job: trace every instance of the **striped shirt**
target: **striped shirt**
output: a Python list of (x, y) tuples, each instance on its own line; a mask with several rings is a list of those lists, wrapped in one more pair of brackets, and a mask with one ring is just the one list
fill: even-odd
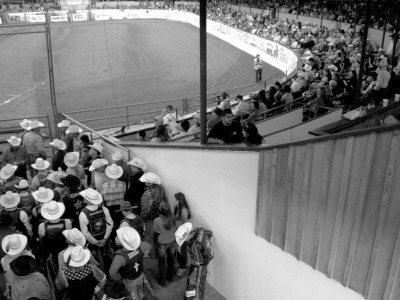
[(47, 158), (46, 153), (44, 147), (44, 142), (42, 136), (34, 132), (29, 132), (24, 135), (23, 140), (23, 144), (30, 155), (37, 156), (42, 156), (43, 158)]
[(119, 180), (114, 179), (110, 179), (110, 180), (102, 185), (102, 195), (105, 203), (107, 207), (115, 205), (119, 205), (124, 201), (124, 197), (126, 190), (126, 184), (123, 182)]

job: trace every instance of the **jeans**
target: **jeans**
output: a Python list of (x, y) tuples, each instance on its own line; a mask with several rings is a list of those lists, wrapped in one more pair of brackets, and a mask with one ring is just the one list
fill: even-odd
[(173, 280), (174, 268), (174, 258), (177, 246), (176, 242), (174, 241), (172, 242), (167, 244), (163, 244), (159, 243), (158, 246), (158, 265), (160, 277), (160, 281), (158, 282), (162, 285), (165, 285), (167, 279), (170, 282), (174, 281)]
[(256, 82), (257, 83), (262, 81), (262, 67), (261, 69), (257, 69), (255, 70)]
[(191, 265), (189, 271), (189, 275), (187, 280), (185, 296), (184, 300), (200, 300), (204, 299), (205, 288), (205, 284), (207, 275), (207, 265), (200, 266), (196, 265)]
[(179, 264), (179, 268), (181, 269), (185, 269), (187, 265), (187, 242), (184, 242), (181, 247), (181, 252), (177, 251), (177, 260)]

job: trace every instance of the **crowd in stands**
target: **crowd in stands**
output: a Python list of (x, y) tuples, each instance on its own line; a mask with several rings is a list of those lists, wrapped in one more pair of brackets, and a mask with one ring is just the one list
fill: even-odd
[[(47, 156), (41, 131), (44, 124), (35, 120), (24, 120), (20, 124), (24, 131), (19, 137), (11, 136), (8, 140), (9, 147), (2, 154), (0, 174), (0, 250), (1, 264), (5, 282), (1, 284), (5, 289), (2, 299), (17, 300), (37, 299), (46, 300), (62, 299), (77, 300), (108, 299), (152, 299), (152, 288), (145, 276), (146, 266), (143, 259), (157, 259), (159, 272), (157, 280), (160, 289), (178, 278), (188, 275), (186, 294), (199, 295), (198, 299), (204, 299), (204, 289), (207, 265), (213, 256), (210, 241), (212, 232), (203, 228), (192, 228), (190, 208), (184, 194), (177, 191), (172, 201), (168, 201), (161, 178), (149, 169), (145, 161), (138, 157), (125, 162), (123, 152), (119, 150), (112, 154), (110, 162), (104, 158), (102, 145), (91, 141), (81, 128), (64, 120), (58, 124), (63, 138), (54, 140), (49, 144), (57, 151), (51, 160)], [(180, 268), (175, 269), (175, 259)], [(199, 282), (192, 278), (202, 278)]]

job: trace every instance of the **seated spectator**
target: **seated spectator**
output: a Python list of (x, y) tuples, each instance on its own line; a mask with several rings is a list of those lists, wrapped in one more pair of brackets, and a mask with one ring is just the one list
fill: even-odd
[(170, 139), (167, 128), (164, 125), (160, 124), (158, 126), (157, 124), (156, 130), (153, 135), (153, 137), (150, 142), (156, 143), (159, 142), (166, 142), (170, 140)]
[(243, 132), (244, 138), (245, 136), (244, 143), (247, 145), (261, 145), (264, 141), (264, 140), (260, 134), (259, 136), (258, 130), (254, 123), (250, 122), (246, 122), (243, 126)]
[(240, 119), (243, 115), (247, 116), (249, 111), (249, 104), (243, 100), (243, 96), (241, 95), (237, 95), (236, 98), (237, 104), (233, 109), (232, 111), (233, 115), (236, 119)]
[(218, 106), (216, 107), (215, 107), (211, 114), (211, 116), (207, 123), (207, 126), (208, 130), (211, 130), (214, 126), (220, 122), (221, 122), (221, 117), (222, 111)]
[(232, 111), (227, 109), (222, 112), (221, 117), (222, 122), (218, 123), (213, 127), (208, 135), (207, 139), (207, 143), (212, 144), (238, 143), (241, 143), (243, 140), (242, 128), (240, 124), (234, 121)]
[(144, 130), (139, 130), (141, 131), (137, 132), (137, 140), (140, 141), (146, 141), (146, 131)]

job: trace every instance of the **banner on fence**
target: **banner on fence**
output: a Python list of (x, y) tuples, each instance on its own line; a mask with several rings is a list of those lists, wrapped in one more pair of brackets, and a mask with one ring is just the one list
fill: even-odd
[(12, 23), (22, 22), (26, 22), (26, 18), (25, 13), (10, 13), (8, 14), (9, 18), (9, 22)]
[(41, 12), (27, 12), (26, 15), (26, 19), (28, 22), (35, 23), (42, 23), (46, 22), (46, 18), (45, 13)]
[(68, 22), (68, 15), (66, 14), (62, 14), (58, 15), (51, 15), (50, 17), (50, 21), (53, 22)]
[(84, 11), (80, 12), (77, 11), (76, 13), (72, 14), (72, 21), (75, 22), (87, 21), (88, 19), (88, 11)]

